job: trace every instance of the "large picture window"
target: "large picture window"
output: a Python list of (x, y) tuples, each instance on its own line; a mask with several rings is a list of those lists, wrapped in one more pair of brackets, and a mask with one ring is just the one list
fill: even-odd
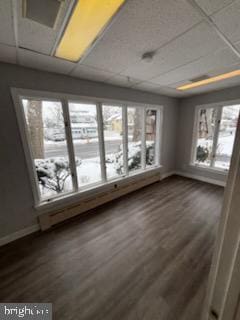
[(205, 167), (216, 168), (222, 170), (227, 170), (229, 169), (232, 152), (238, 120), (239, 115), (240, 105), (233, 105), (229, 106), (221, 106), (197, 109), (196, 116), (195, 138), (193, 142), (193, 164)]
[(161, 116), (161, 107), (136, 106), (128, 104), (108, 103), (90, 100), (86, 102), (85, 99), (69, 97), (61, 94), (52, 94), (40, 95), (36, 92), (31, 92), (30, 96), (26, 90), (19, 90), (22, 92), (14, 94), (23, 141), (29, 167), (31, 180), (33, 181), (34, 193), (37, 204), (43, 203), (52, 199), (83, 191), (96, 186), (103, 185), (118, 179), (123, 179), (128, 176), (159, 166), (160, 160), (160, 133), (158, 120)]

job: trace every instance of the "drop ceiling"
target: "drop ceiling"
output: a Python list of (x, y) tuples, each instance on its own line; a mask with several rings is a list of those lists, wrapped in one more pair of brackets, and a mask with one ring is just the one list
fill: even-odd
[[(128, 0), (110, 26), (84, 58), (77, 63), (71, 62), (54, 57), (54, 51), (71, 9), (74, 4), (74, 0), (61, 0), (60, 10), (53, 28), (47, 26), (23, 16), (23, 2), (19, 0), (0, 0), (0, 61), (52, 72), (64, 74), (79, 78), (103, 82), (114, 85), (178, 97), (211, 91), (233, 86), (240, 85), (240, 77), (235, 78), (190, 90), (186, 92), (180, 92), (175, 88), (180, 85), (190, 83), (191, 79), (205, 75), (212, 76), (240, 68), (240, 0), (138, 0)], [(155, 51), (155, 56), (151, 62), (142, 61), (141, 56), (147, 51)], [(219, 36), (212, 24), (214, 24), (223, 36)], [(194, 4), (204, 11), (203, 16)], [(57, 1), (55, 0), (44, 0), (47, 8), (48, 1)]]

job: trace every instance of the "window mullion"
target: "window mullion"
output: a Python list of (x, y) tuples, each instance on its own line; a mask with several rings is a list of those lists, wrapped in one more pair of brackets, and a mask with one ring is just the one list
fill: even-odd
[(218, 107), (217, 109), (216, 107), (217, 116), (216, 114), (215, 131), (214, 129), (213, 144), (212, 149), (211, 160), (210, 167), (214, 167), (215, 163), (216, 154), (217, 150), (218, 137), (219, 133), (221, 119), (222, 113), (222, 107)]
[(141, 114), (142, 112), (142, 129), (141, 146), (142, 151), (141, 156), (141, 164), (143, 171), (146, 167), (146, 113), (147, 109), (145, 108), (143, 108)]
[(122, 109), (122, 114), (123, 120), (122, 124), (123, 128), (123, 155), (124, 173), (126, 175), (128, 175), (128, 123), (127, 110), (127, 106), (123, 106)]
[(104, 129), (102, 111), (102, 103), (97, 103), (97, 114), (98, 128), (99, 146), (100, 159), (101, 169), (101, 174), (102, 182), (106, 182), (107, 181), (106, 168), (105, 153), (104, 134)]
[(76, 162), (74, 149), (72, 137), (71, 126), (68, 103), (66, 99), (62, 99), (61, 102), (62, 102), (63, 114), (64, 119), (66, 136), (67, 142), (67, 146), (68, 150), (70, 167), (71, 171), (72, 180), (73, 186), (73, 188), (76, 192), (78, 189), (78, 179), (77, 175)]
[(196, 164), (197, 156), (197, 152), (198, 134), (199, 121), (200, 115), (200, 110), (201, 109), (197, 108), (195, 109), (194, 122), (194, 123), (192, 139), (191, 159), (190, 160), (191, 164)]
[(160, 110), (157, 110), (156, 128), (156, 135), (155, 140), (156, 138), (155, 145), (156, 145), (155, 150), (155, 165), (159, 166), (160, 164), (160, 151), (161, 145), (160, 147), (161, 137), (161, 117)]

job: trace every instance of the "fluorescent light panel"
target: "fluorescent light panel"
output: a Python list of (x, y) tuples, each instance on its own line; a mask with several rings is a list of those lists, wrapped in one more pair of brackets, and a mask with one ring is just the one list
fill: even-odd
[(75, 62), (76, 62), (82, 57), (85, 52), (91, 45), (97, 37), (103, 30), (111, 19), (121, 6), (125, 0), (78, 0), (66, 29), (60, 42), (56, 50), (55, 57), (61, 58)]
[(203, 80), (198, 81), (193, 83), (184, 85), (177, 88), (177, 89), (182, 91), (191, 89), (193, 88), (202, 86), (210, 84), (216, 82), (224, 80), (238, 76), (240, 76), (240, 70), (236, 70), (234, 71), (216, 76)]

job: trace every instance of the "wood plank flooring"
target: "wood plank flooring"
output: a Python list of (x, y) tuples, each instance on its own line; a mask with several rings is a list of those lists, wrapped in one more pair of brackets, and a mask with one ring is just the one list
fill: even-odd
[(96, 209), (90, 214), (76, 218), (45, 233), (40, 232), (0, 248), (0, 302), (53, 302), (54, 319), (63, 320), (199, 320), (207, 281), (217, 226), (219, 218), (223, 193), (223, 188), (175, 176), (137, 191)]

